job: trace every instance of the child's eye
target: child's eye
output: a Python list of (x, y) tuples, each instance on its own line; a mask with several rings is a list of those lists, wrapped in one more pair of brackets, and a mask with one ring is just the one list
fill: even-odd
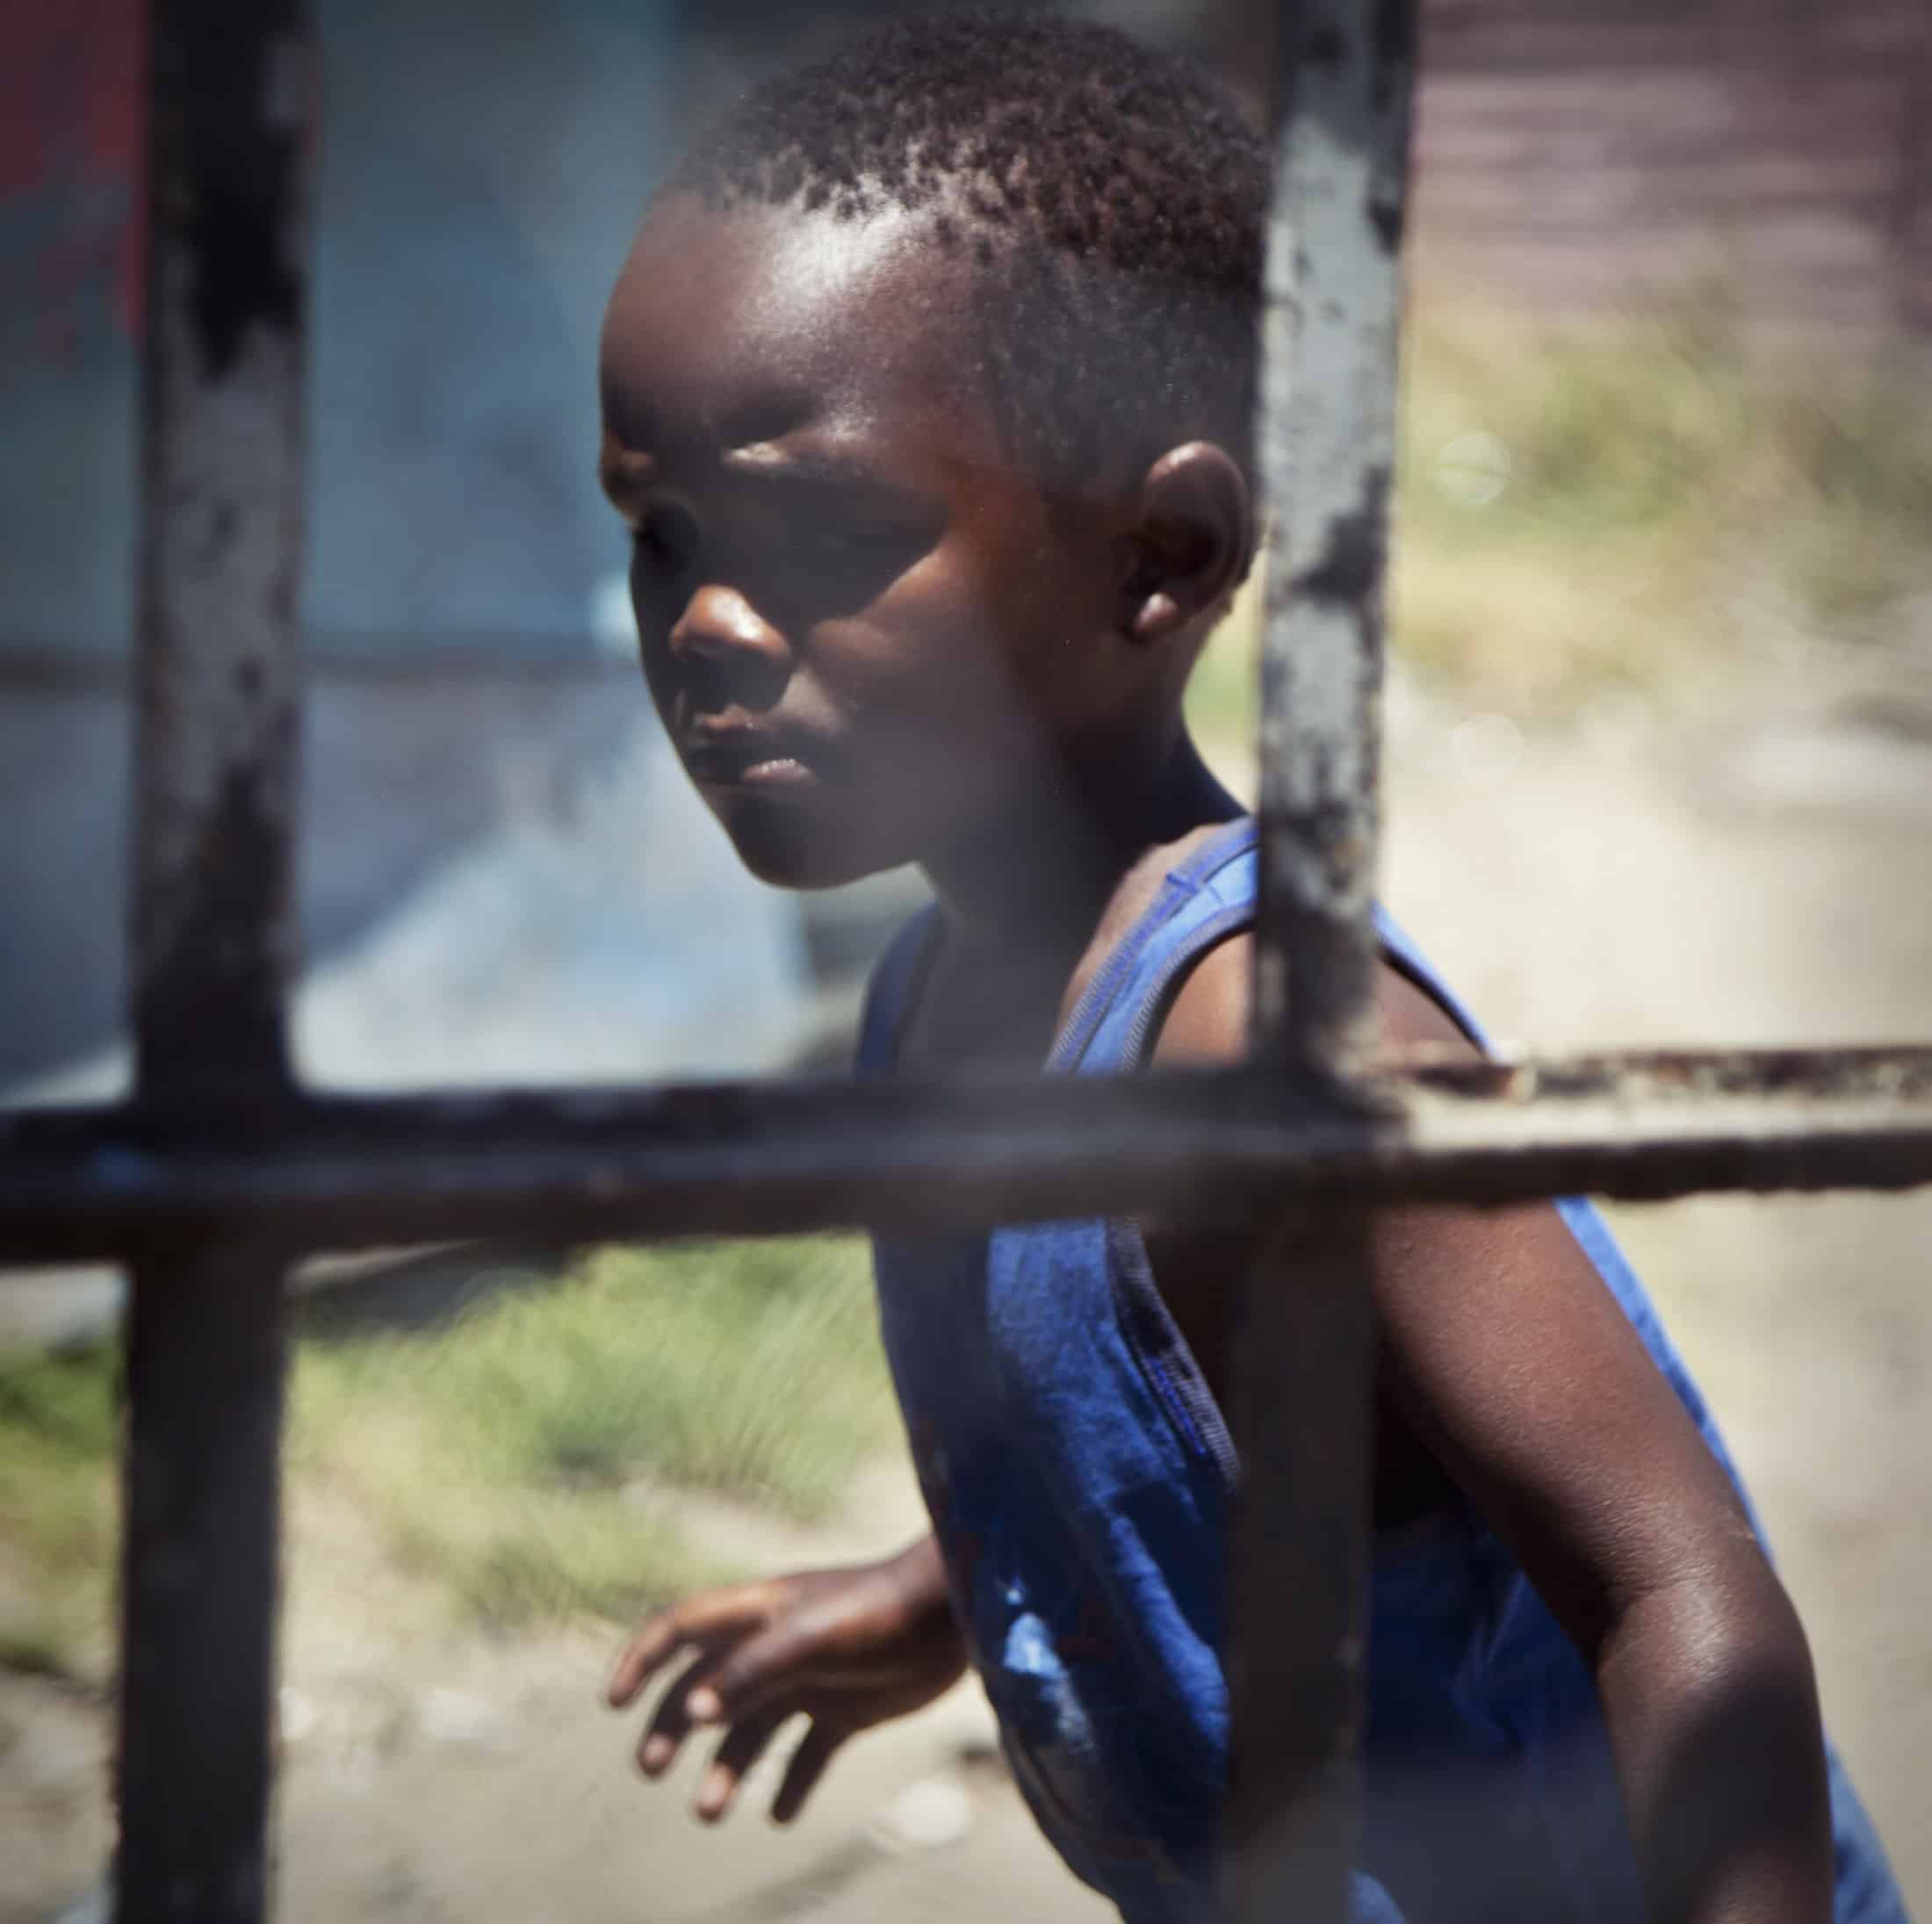
[(906, 565), (925, 543), (920, 531), (890, 521), (847, 515), (802, 519), (788, 530), (788, 546), (804, 565), (840, 569), (881, 570), (890, 573)]
[(633, 546), (638, 558), (653, 575), (667, 579), (681, 574), (693, 562), (698, 547), (699, 531), (696, 518), (687, 508), (673, 503), (654, 508), (633, 526)]

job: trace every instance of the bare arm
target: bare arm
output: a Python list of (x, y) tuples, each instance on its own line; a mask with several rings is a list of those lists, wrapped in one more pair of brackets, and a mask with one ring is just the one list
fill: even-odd
[[(1430, 1453), (1498, 1531), (1594, 1671), (1653, 1917), (1662, 1924), (1825, 1924), (1832, 1911), (1832, 1856), (1820, 1726), (1808, 1650), (1792, 1607), (1752, 1536), (1733, 1490), (1647, 1350), (1551, 1205), (1484, 1212), (1432, 1207), (1388, 1210), (1377, 1229), (1374, 1286), (1383, 1392)], [(1182, 989), (1157, 1053), (1170, 1060), (1233, 1059), (1244, 1048), (1248, 944), (1217, 949)], [(1413, 985), (1384, 969), (1378, 997), (1381, 1029), (1391, 1043), (1464, 1042), (1447, 1018)]]

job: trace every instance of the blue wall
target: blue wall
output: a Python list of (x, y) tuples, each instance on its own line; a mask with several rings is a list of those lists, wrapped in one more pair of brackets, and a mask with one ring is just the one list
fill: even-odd
[[(673, 0), (318, 0), (327, 121), (315, 230), (307, 623), (319, 650), (384, 652), (461, 645), (525, 656), (583, 649), (595, 583), (622, 563), (622, 542), (595, 488), (595, 349), (600, 309), (645, 197), (676, 134), (677, 63)], [(132, 616), (133, 344), (119, 282), (132, 188), (89, 142), (89, 126), (134, 113), (130, 9), (95, 0), (76, 9), (75, 33), (0, 30), (0, 50), (38, 68), (4, 88), (45, 106), (31, 154), (14, 140), (0, 182), (0, 644), (97, 655), (126, 649)]]

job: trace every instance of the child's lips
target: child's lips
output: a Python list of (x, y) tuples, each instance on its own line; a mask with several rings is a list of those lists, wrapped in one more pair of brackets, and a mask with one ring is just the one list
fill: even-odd
[(692, 779), (703, 786), (787, 789), (813, 784), (818, 777), (797, 743), (759, 732), (734, 732), (686, 739), (684, 762)]

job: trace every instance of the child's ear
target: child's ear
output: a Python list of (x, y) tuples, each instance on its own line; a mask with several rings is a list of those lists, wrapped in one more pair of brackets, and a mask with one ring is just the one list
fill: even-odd
[(1239, 583), (1251, 556), (1254, 537), (1252, 501), (1242, 469), (1222, 447), (1197, 440), (1165, 452), (1150, 467), (1141, 484), (1135, 520), (1125, 537), (1125, 631), (1137, 643), (1158, 642), (1218, 607)]

